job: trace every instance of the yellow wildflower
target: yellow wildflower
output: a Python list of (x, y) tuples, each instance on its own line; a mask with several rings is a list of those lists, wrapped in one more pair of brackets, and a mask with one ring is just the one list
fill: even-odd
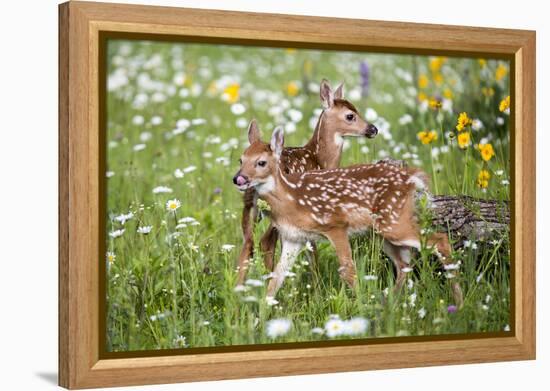
[(422, 92), (419, 92), (418, 97), (419, 102), (423, 102), (427, 100), (428, 100), (428, 98), (426, 94)]
[(297, 83), (294, 81), (290, 81), (286, 86), (286, 90), (288, 95), (292, 96), (296, 96), (297, 95), (299, 91), (299, 87)]
[(481, 90), (482, 94), (487, 97), (491, 97), (493, 96), (495, 92), (493, 88), (491, 87), (482, 87)]
[(423, 74), (419, 76), (418, 81), (418, 86), (420, 89), (424, 89), (429, 86), (429, 81), (428, 77), (424, 74)]
[(497, 81), (499, 81), (503, 79), (507, 74), (508, 71), (506, 66), (502, 64), (499, 64), (495, 72), (495, 77)]
[(493, 147), (490, 143), (486, 143), (488, 144), (479, 144), (477, 147), (480, 152), (482, 159), (487, 162), (488, 161), (492, 158), (495, 154)]
[(116, 256), (114, 252), (109, 252), (111, 251), (107, 252), (107, 260), (109, 263), (110, 264), (114, 262), (115, 262), (116, 258)]
[(457, 135), (457, 139), (458, 145), (461, 149), (463, 149), (467, 148), (470, 143), (470, 132), (462, 132)]
[(431, 97), (429, 100), (429, 107), (435, 110), (441, 108), (442, 104), (440, 100), (434, 97)]
[(445, 57), (435, 57), (430, 60), (429, 67), (433, 74), (434, 73), (438, 73), (440, 70), (443, 64), (445, 63), (446, 59)]
[(453, 93), (451, 89), (447, 88), (443, 91), (443, 96), (448, 99), (452, 99), (453, 97)]
[(468, 117), (467, 113), (465, 112), (461, 112), (457, 120), (457, 123), (456, 128), (459, 132), (463, 130), (464, 130), (464, 128), (472, 124), (472, 119)]
[(296, 48), (286, 48), (285, 50), (287, 54), (295, 54), (296, 52)]
[(222, 96), (226, 101), (230, 103), (234, 103), (238, 101), (239, 97), (239, 95), (240, 85), (237, 83), (233, 83), (225, 88)]
[(489, 184), (490, 174), (487, 170), (481, 170), (478, 175), (477, 183), (480, 188), (487, 188)]
[(487, 64), (487, 61), (484, 59), (478, 59), (478, 62), (481, 68), (485, 68)]
[(502, 100), (499, 105), (499, 110), (502, 112), (504, 112), (510, 108), (510, 96), (508, 96)]
[(425, 130), (427, 131), (421, 131), (417, 133), (417, 137), (421, 142), (422, 144), (426, 145), (432, 143), (432, 142), (437, 140), (438, 136), (437, 137), (437, 132), (433, 130), (429, 131)]
[(439, 86), (443, 83), (443, 76), (439, 73), (437, 73), (433, 75), (433, 79), (436, 85)]

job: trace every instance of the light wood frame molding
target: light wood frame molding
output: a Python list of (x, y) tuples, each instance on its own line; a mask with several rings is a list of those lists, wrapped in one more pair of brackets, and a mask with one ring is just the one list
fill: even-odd
[[(70, 1), (59, 6), (59, 384), (68, 388), (82, 388), (321, 373), (531, 359), (535, 357), (535, 32), (531, 31), (405, 23), (145, 6)], [(503, 337), (382, 343), (344, 346), (309, 347), (255, 351), (130, 358), (101, 358), (99, 346), (99, 307), (100, 281), (99, 272), (100, 208), (101, 149), (99, 91), (99, 42), (101, 32), (121, 32), (185, 37), (234, 42), (263, 42), (267, 45), (313, 46), (372, 51), (430, 54), (447, 53), (454, 55), (507, 58), (511, 60), (512, 110), (512, 200), (513, 270), (511, 284), (513, 291), (512, 331)]]

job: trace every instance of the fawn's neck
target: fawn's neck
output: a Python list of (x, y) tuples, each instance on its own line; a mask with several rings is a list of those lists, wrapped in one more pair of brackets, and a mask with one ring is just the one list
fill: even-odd
[(325, 110), (323, 110), (320, 115), (313, 135), (305, 147), (311, 151), (316, 157), (318, 162), (322, 169), (329, 169), (339, 167), (340, 163), (343, 145), (343, 138), (340, 136), (331, 134), (328, 130), (325, 118)]
[(270, 204), (273, 214), (279, 214), (287, 209), (291, 205), (289, 205), (295, 198), (294, 194), (298, 185), (290, 178), (285, 174), (280, 166), (278, 166), (270, 181), (260, 189), (258, 191), (260, 197)]

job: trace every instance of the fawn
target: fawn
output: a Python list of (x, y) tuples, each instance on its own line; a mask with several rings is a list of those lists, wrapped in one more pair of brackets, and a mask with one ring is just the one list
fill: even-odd
[[(240, 168), (234, 178), (240, 191), (254, 188), (260, 197), (270, 205), (272, 222), (280, 234), (282, 243), (281, 258), (268, 285), (267, 294), (268, 302), (274, 300), (275, 295), (305, 242), (325, 237), (334, 246), (340, 265), (338, 270), (341, 277), (352, 288), (356, 281), (356, 271), (348, 236), (371, 229), (383, 237), (385, 250), (397, 269), (396, 289), (404, 283), (405, 275), (402, 269), (409, 266), (412, 248), (421, 249), (420, 231), (415, 214), (417, 190), (427, 190), (428, 184), (427, 175), (419, 169), (402, 167), (382, 161), (374, 164), (364, 164), (341, 168), (309, 171), (291, 174), (285, 172), (281, 159), (283, 153), (284, 137), (282, 128), (278, 127), (274, 131), (269, 145), (256, 138), (242, 155)], [(451, 276), (455, 276), (456, 265), (452, 264), (450, 243), (445, 233), (433, 233), (427, 239), (427, 246), (432, 248)], [(461, 308), (463, 301), (461, 288), (455, 278), (450, 280), (455, 303)]]
[[(344, 136), (365, 136), (369, 138), (375, 137), (378, 131), (375, 126), (366, 122), (359, 114), (356, 108), (349, 101), (344, 100), (342, 83), (333, 91), (328, 81), (323, 79), (320, 85), (320, 94), (323, 110), (319, 117), (315, 130), (310, 140), (304, 147), (290, 148), (284, 148), (280, 155), (280, 162), (285, 173), (299, 173), (316, 169), (334, 168), (339, 166), (341, 158)], [(238, 272), (237, 285), (243, 284), (246, 274), (249, 260), (252, 256), (254, 247), (253, 234), (253, 225), (257, 218), (257, 212), (256, 203), (258, 195), (254, 187), (246, 188), (243, 200), (244, 205), (241, 223), (244, 242), (238, 260)], [(271, 225), (260, 240), (260, 248), (264, 256), (264, 264), (268, 270), (273, 270), (273, 259), (278, 238), (277, 228)], [(248, 134), (249, 143), (253, 144), (260, 141), (260, 132), (254, 119), (249, 125)], [(234, 177), (234, 184), (241, 185), (237, 181), (238, 177)]]

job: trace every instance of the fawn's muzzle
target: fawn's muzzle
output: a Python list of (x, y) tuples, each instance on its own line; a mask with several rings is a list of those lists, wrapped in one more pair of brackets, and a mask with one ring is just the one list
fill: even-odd
[(369, 124), (366, 129), (365, 135), (369, 138), (372, 138), (376, 136), (378, 132), (378, 129), (373, 124)]
[(233, 178), (233, 183), (238, 186), (242, 186), (249, 182), (247, 177), (242, 175), (239, 173), (237, 173)]

